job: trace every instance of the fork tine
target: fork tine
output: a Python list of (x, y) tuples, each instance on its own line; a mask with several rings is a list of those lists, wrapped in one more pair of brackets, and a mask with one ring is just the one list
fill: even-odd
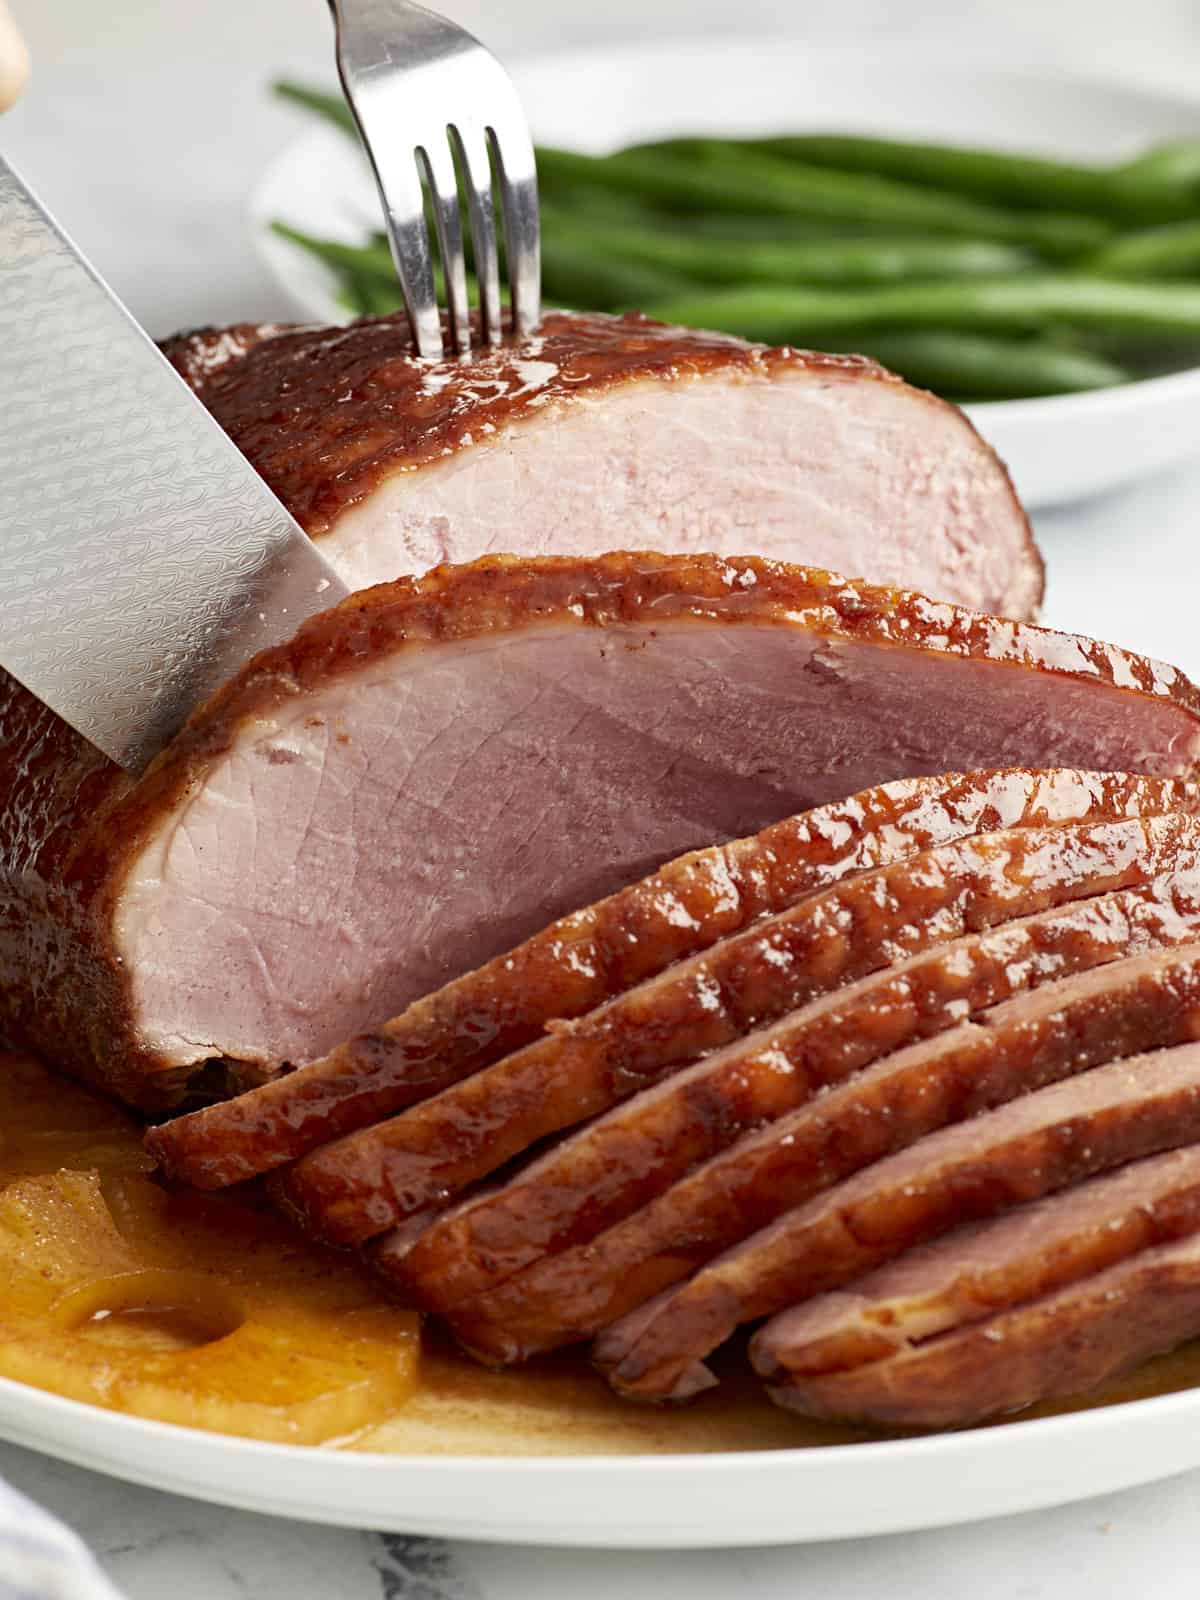
[(418, 152), (430, 187), (448, 304), (450, 331), (456, 352), (463, 356), (469, 352), (471, 340), (470, 318), (462, 224), (459, 202), (457, 175), (449, 143), (435, 144), (431, 141)]
[(465, 136), (460, 127), (450, 127), (450, 138), (458, 153), (464, 176), (467, 202), (472, 234), (475, 271), (479, 286), (483, 337), (490, 345), (499, 345), (503, 336), (499, 260), (491, 170), (486, 137), (480, 129)]
[(536, 168), (532, 144), (515, 85), (495, 58), (458, 24), (409, 0), (328, 0), (335, 24), (337, 61), (345, 93), (370, 158), (380, 192), (390, 245), (419, 356), (437, 359), (444, 354), (422, 180), (428, 182), (445, 276), (451, 334), (457, 355), (468, 354), (471, 333), (457, 167), (461, 168), (471, 222), (485, 339), (494, 345), (503, 339), (495, 189), (500, 189), (515, 331), (520, 337), (534, 332), (540, 316), (540, 263)]
[(414, 150), (399, 150), (371, 140), (353, 90), (343, 76), (343, 86), (367, 151), (379, 191), (392, 257), (400, 282), (415, 345), (420, 356), (439, 360), (444, 354), (439, 310), (436, 297), (432, 254), (425, 216), (424, 192)]
[(503, 204), (506, 248), (514, 330), (522, 338), (535, 332), (540, 320), (541, 275), (538, 188), (534, 148), (517, 102), (517, 115), (494, 121), (490, 129), (497, 160)]

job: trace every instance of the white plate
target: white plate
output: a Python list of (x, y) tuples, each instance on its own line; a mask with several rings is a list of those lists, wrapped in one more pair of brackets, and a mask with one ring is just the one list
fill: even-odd
[[(614, 1547), (735, 1547), (854, 1537), (957, 1523), (1082, 1499), (1200, 1466), (1200, 1391), (952, 1435), (830, 1448), (696, 1455), (516, 1458), (379, 1455), (267, 1445), (131, 1419), (0, 1379), (0, 1437), (111, 1475), (194, 1497), (317, 1522), (502, 1542)], [(687, 125), (703, 106), (706, 124), (745, 129), (808, 120), (1002, 140), (1010, 125), (1033, 142), (1105, 154), (1194, 126), (1189, 108), (1154, 97), (1063, 84), (1030, 99), (1033, 78), (981, 67), (971, 78), (909, 58), (901, 88), (899, 55), (764, 48), (735, 43), (583, 56), (527, 68), (520, 76), (541, 137), (566, 142), (584, 128), (593, 146)], [(1127, 632), (1195, 668), (1193, 609), (1183, 583), (1151, 596), (1140, 588), (1141, 573), (1188, 572), (1191, 546), (1187, 517), (1157, 503), (1139, 537), (1144, 566), (1130, 567), (1127, 531), (1092, 526), (1080, 551), (1067, 539), (1055, 574), (1071, 593), (1058, 620), (1112, 634), (1114, 605)], [(354, 237), (372, 214), (372, 197), (349, 144), (317, 128), (277, 164), (258, 191), (254, 211), (258, 241), (301, 312), (329, 317), (329, 283), (318, 268), (265, 233), (265, 219), (283, 215), (303, 227)], [(1081, 427), (1131, 429), (1136, 419), (1112, 420), (1157, 385), (1138, 392), (980, 409), (1038, 433), (1054, 413), (1078, 412)], [(1194, 428), (1197, 378), (1162, 380), (1181, 390)], [(1048, 441), (1026, 466), (1053, 461)], [(1098, 458), (1085, 481), (1099, 488), (1102, 480)]]
[[(1099, 161), (1119, 158), (1155, 141), (1200, 135), (1200, 101), (1034, 68), (996, 65), (974, 56), (930, 57), (929, 51), (873, 44), (848, 47), (742, 37), (599, 50), (535, 59), (514, 70), (538, 140), (600, 151), (640, 138), (700, 130), (749, 133), (806, 127), (973, 141)], [(1009, 465), (1025, 503), (1036, 508), (1100, 492), (1196, 454), (1200, 430), (1200, 369), (1123, 388), (1078, 396), (977, 405), (969, 413)], [(326, 269), (268, 231), (271, 219), (285, 220), (312, 233), (358, 241), (379, 218), (374, 192), (352, 144), (335, 131), (317, 126), (286, 151), (265, 174), (250, 203), (254, 244), (299, 314), (327, 322), (345, 319)]]
[(1200, 1391), (986, 1430), (834, 1448), (682, 1456), (516, 1458), (371, 1455), (263, 1444), (127, 1418), (0, 1379), (0, 1434), (8, 1440), (131, 1482), (243, 1509), (329, 1524), (495, 1542), (609, 1548), (725, 1548), (820, 1541), (942, 1526), (1079, 1500), (1173, 1475), (1200, 1464)]

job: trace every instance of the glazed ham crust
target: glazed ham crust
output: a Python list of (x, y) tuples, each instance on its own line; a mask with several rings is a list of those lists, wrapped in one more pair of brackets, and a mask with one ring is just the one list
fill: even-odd
[(407, 322), (402, 314), (332, 328), (242, 324), (228, 329), (202, 329), (164, 341), (164, 353), (311, 536), (326, 534), (343, 511), (365, 499), (385, 476), (414, 470), (474, 445), (477, 439), (535, 415), (549, 403), (572, 402), (635, 379), (676, 383), (717, 371), (763, 378), (799, 364), (821, 374), (862, 376), (887, 385), (901, 382), (867, 357), (767, 348), (715, 333), (667, 327), (635, 314), (616, 319), (602, 314), (550, 312), (530, 346), (478, 347), (471, 361), (441, 364), (431, 384), (429, 364), (413, 357)]
[(541, 1257), (581, 1245), (648, 1203), (703, 1161), (894, 1049), (953, 1027), (963, 1018), (1041, 983), (1168, 943), (1172, 935), (1200, 934), (1200, 878), (1197, 859), (1182, 883), (1160, 878), (1151, 885), (1059, 906), (931, 950), (838, 991), (714, 1054), (584, 1128), (501, 1184), (430, 1222), (407, 1250), (400, 1239), (380, 1247), (378, 1261), (416, 1303), (443, 1312), (496, 1285)]
[[(706, 1264), (831, 1185), (944, 1127), (1114, 1058), (1193, 1039), (1200, 1005), (1200, 971), (1194, 950), (1187, 949), (1127, 959), (1020, 995), (945, 1034), (903, 1048), (718, 1154), (632, 1216), (580, 1248), (548, 1257), (449, 1313), (450, 1323), (465, 1346), (490, 1362), (510, 1362), (606, 1330), (602, 1358), (629, 1390), (654, 1389), (673, 1389), (676, 1373), (714, 1345), (693, 1351), (690, 1340), (724, 1326), (737, 1304), (716, 1275), (706, 1277)], [(616, 1321), (676, 1283), (648, 1332), (635, 1317), (621, 1328)], [(690, 1312), (701, 1301), (707, 1309), (703, 1320)]]
[(402, 315), (330, 328), (238, 327), (183, 335), (164, 346), (179, 371), (353, 589), (493, 554), (594, 556), (613, 549), (648, 547), (678, 553), (753, 554), (866, 576), (1000, 615), (1036, 615), (1043, 587), (1042, 563), (1003, 466), (960, 411), (906, 385), (864, 358), (758, 347), (730, 337), (658, 324), (643, 317), (551, 312), (530, 341), (476, 349), (470, 362), (416, 360)]
[(1147, 816), (1196, 806), (1196, 792), (1177, 781), (1110, 774), (1015, 769), (900, 780), (783, 820), (748, 838), (690, 853), (591, 907), (569, 914), (520, 946), (419, 1000), (392, 1022), (341, 1044), (330, 1056), (258, 1088), (166, 1124), (151, 1135), (153, 1150), (168, 1177), (203, 1188), (220, 1188), (272, 1170), (315, 1148), (403, 1109), (538, 1039), (549, 1022), (583, 1015), (648, 978), (847, 875), (876, 868), (957, 838), (1006, 829)]
[[(323, 1055), (343, 1039), (527, 938), (554, 917), (622, 886), (674, 856), (884, 780), (954, 767), (1048, 763), (1186, 777), (1200, 754), (1200, 697), (1176, 671), (1109, 646), (802, 569), (755, 560), (620, 554), (598, 559), (490, 560), (357, 594), (245, 666), (135, 784), (104, 762), (9, 679), (0, 698), (0, 720), (8, 739), (0, 805), (0, 915), (5, 1027), (11, 1039), (152, 1110), (180, 1103), (190, 1078), (214, 1057), (245, 1063), (249, 1077)], [(521, 732), (498, 746), (492, 736), (500, 715)], [(496, 849), (508, 829), (512, 856)]]
[[(1182, 835), (1200, 842), (1192, 821), (1173, 817), (1052, 830), (1028, 829), (959, 841), (853, 879), (724, 941), (536, 1043), (392, 1119), (315, 1151), (282, 1176), (276, 1192), (307, 1230), (330, 1243), (355, 1244), (486, 1177), (542, 1139), (598, 1115), (695, 1059), (824, 994), (913, 953), (1088, 890), (1095, 892), (1135, 881), (1179, 858)], [(553, 1209), (559, 1191), (551, 1179), (544, 1200)]]

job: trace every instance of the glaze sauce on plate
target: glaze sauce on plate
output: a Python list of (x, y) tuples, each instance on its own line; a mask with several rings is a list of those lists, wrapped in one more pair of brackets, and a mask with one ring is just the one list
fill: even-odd
[[(374, 1280), (349, 1259), (303, 1241), (252, 1194), (167, 1193), (152, 1180), (137, 1124), (115, 1105), (19, 1055), (3, 1055), (0, 1066), (0, 1374), (73, 1398), (136, 1415), (263, 1439), (394, 1453), (538, 1455), (676, 1453), (846, 1445), (888, 1435), (804, 1420), (774, 1407), (749, 1374), (740, 1347), (726, 1349), (717, 1363), (721, 1385), (685, 1407), (649, 1410), (615, 1398), (575, 1351), (510, 1372), (488, 1372), (386, 1299)], [(1087, 1396), (1021, 1413), (1040, 1416), (1185, 1389), (1200, 1381), (1200, 1344), (1193, 1344)]]

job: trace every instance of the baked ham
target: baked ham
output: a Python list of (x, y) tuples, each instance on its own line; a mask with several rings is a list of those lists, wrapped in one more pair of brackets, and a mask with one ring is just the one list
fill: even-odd
[(1180, 1239), (1137, 1254), (1055, 1293), (944, 1336), (893, 1362), (817, 1382), (771, 1385), (769, 1392), (777, 1403), (814, 1415), (854, 1416), (880, 1423), (933, 1427), (962, 1426), (1059, 1396), (1082, 1394), (1200, 1335), (1200, 1239), (1194, 1231)]
[[(780, 1403), (811, 1415), (890, 1423), (958, 1426), (1036, 1401), (1083, 1390), (1200, 1331), (1200, 1145), (1137, 1161), (986, 1224), (969, 1224), (861, 1279), (854, 1288), (821, 1296), (771, 1319), (750, 1344), (753, 1362)], [(1194, 1091), (1200, 1084), (1200, 1046), (1180, 1046), (1163, 1064), (1179, 1085), (1190, 1070)]]
[(900, 780), (786, 819), (753, 836), (686, 855), (595, 905), (566, 916), (515, 949), (414, 1003), (397, 1019), (338, 1046), (328, 1057), (245, 1093), (166, 1124), (151, 1135), (154, 1152), (170, 1177), (205, 1188), (222, 1187), (274, 1169), (319, 1146), (418, 1102), (540, 1038), (548, 1024), (582, 1016), (669, 968), (850, 875), (886, 866), (958, 839), (994, 831), (1143, 818), (1196, 807), (1196, 792), (1178, 781), (1064, 770), (1003, 770)]
[[(932, 1039), (903, 1047), (717, 1154), (635, 1213), (583, 1246), (548, 1256), (494, 1288), (450, 1309), (447, 1319), (464, 1345), (493, 1364), (515, 1361), (605, 1331), (598, 1357), (630, 1392), (660, 1393), (660, 1377), (681, 1358), (695, 1331), (688, 1309), (707, 1294), (706, 1264), (829, 1187), (938, 1130), (1099, 1064), (1194, 1038), (1200, 1001), (1200, 948), (1186, 947), (1129, 958), (1025, 992)], [(671, 1285), (681, 1286), (657, 1308), (650, 1333), (639, 1317), (612, 1326)], [(718, 1318), (729, 1311), (730, 1296), (719, 1295)], [(661, 1392), (674, 1388), (674, 1370)]]
[[(275, 1192), (309, 1232), (330, 1243), (356, 1244), (482, 1180), (541, 1140), (596, 1116), (687, 1063), (814, 999), (918, 951), (1070, 897), (1136, 882), (1178, 860), (1182, 848), (1199, 860), (1200, 831), (1192, 818), (1168, 817), (1063, 829), (1025, 829), (958, 841), (859, 876), (733, 935), (521, 1050), (393, 1118), (315, 1151), (282, 1176)], [(546, 1173), (541, 1186), (548, 1209), (577, 1186)]]
[(676, 553), (754, 554), (861, 575), (997, 614), (1029, 618), (1041, 600), (1043, 567), (1003, 466), (958, 409), (906, 385), (866, 359), (753, 346), (732, 338), (657, 324), (641, 317), (554, 312), (525, 345), (478, 348), (469, 363), (415, 360), (403, 315), (332, 328), (238, 327), (186, 335), (164, 347), (180, 372), (353, 589), (492, 554), (594, 556), (613, 549), (648, 548)]
[(542, 1256), (586, 1243), (663, 1192), (704, 1160), (891, 1051), (938, 1033), (1026, 988), (1200, 932), (1200, 876), (1191, 865), (1180, 880), (1168, 875), (1142, 887), (1072, 902), (931, 949), (824, 997), (706, 1057), (584, 1127), (497, 1187), (486, 1190), (426, 1225), (406, 1249), (403, 1234), (393, 1235), (379, 1250), (379, 1261), (410, 1298), (428, 1309), (443, 1312), (500, 1283)]
[(6, 757), (0, 777), (0, 886), (4, 1023), (10, 1038), (152, 1110), (179, 1104), (210, 1060), (242, 1080), (312, 1059), (529, 937), (554, 918), (620, 888), (684, 851), (752, 833), (785, 816), (888, 779), (955, 768), (1039, 763), (1185, 776), (1200, 754), (1200, 696), (1177, 672), (1112, 647), (758, 559), (618, 554), (593, 561), (492, 559), (357, 594), (245, 666), (136, 783), (112, 768), (9, 679), (0, 698)]
[(804, 1299), (854, 1281), (864, 1273), (960, 1223), (986, 1217), (1128, 1161), (1200, 1139), (1200, 1052), (1186, 1045), (1096, 1068), (932, 1135), (855, 1175), (748, 1239), (694, 1277), (685, 1288), (642, 1315), (636, 1339), (615, 1328), (600, 1340), (598, 1353), (617, 1388), (646, 1397), (679, 1398), (710, 1382), (700, 1362), (742, 1323), (758, 1320)]

